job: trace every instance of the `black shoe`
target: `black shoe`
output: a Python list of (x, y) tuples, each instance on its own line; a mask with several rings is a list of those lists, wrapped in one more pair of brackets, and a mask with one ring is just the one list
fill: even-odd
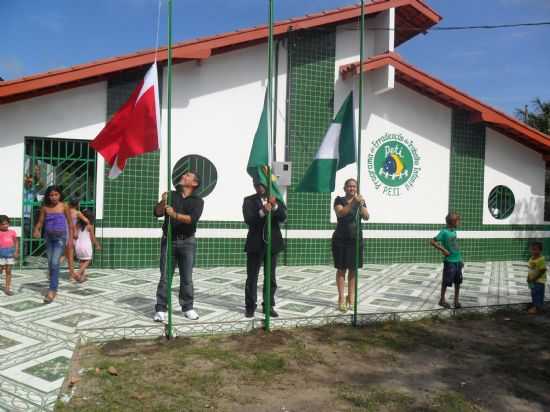
[[(279, 317), (279, 315), (272, 306), (270, 313), (270, 316), (273, 317)], [(265, 313), (265, 308), (263, 308), (262, 311), (265, 315), (266, 311)]]
[(245, 313), (245, 317), (248, 318), (253, 318), (255, 313), (255, 310), (251, 309), (246, 309)]

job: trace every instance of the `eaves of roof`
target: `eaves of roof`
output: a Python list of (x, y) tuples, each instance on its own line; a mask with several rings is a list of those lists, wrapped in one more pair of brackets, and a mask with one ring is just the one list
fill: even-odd
[[(155, 58), (155, 49), (149, 49), (130, 54), (79, 65), (9, 81), (5, 81), (0, 84), (0, 105), (11, 102), (103, 80), (119, 72), (139, 68), (152, 63)], [(204, 60), (215, 54), (219, 54), (240, 47), (244, 47), (267, 40), (268, 28), (264, 25), (182, 42), (173, 46), (172, 51), (175, 63), (191, 60)], [(396, 8), (396, 45), (400, 44), (438, 23), (442, 18), (422, 0), (373, 0), (365, 6), (365, 15), (372, 15), (391, 8)], [(281, 36), (291, 31), (307, 29), (343, 23), (357, 19), (361, 12), (360, 6), (354, 5), (278, 22), (274, 25), (274, 36)], [(167, 58), (167, 47), (159, 48), (156, 58), (160, 62), (165, 62)]]
[(393, 52), (372, 57), (365, 61), (361, 70), (359, 62), (344, 65), (340, 67), (340, 72), (343, 77), (371, 71), (390, 65), (394, 67), (396, 72), (396, 81), (432, 99), (449, 107), (467, 110), (470, 114), (471, 123), (483, 122), (493, 129), (545, 155), (545, 161), (550, 153), (550, 136), (543, 133), (512, 117), (470, 96), (424, 72), (403, 60), (399, 54)]

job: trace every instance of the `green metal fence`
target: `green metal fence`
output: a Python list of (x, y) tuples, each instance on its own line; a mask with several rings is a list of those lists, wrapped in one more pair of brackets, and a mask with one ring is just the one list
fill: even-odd
[(44, 194), (48, 186), (57, 185), (61, 187), (65, 200), (76, 198), (80, 200), (80, 208), (95, 211), (96, 175), (96, 154), (89, 146), (88, 141), (37, 137), (26, 137), (25, 142), (24, 165), (24, 178), (22, 184), (22, 207), (21, 256), (20, 263), (28, 267), (44, 267), (45, 251), (43, 239), (33, 239), (32, 230), (36, 222)]

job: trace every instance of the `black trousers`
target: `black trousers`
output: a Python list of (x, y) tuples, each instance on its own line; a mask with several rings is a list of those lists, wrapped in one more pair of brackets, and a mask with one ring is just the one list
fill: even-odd
[[(259, 271), (263, 263), (265, 270), (265, 253), (247, 253), (247, 276), (245, 290), (245, 305), (247, 310), (255, 310), (257, 305), (257, 287)], [(271, 299), (271, 306), (275, 306), (275, 294), (277, 287), (276, 276), (277, 254), (273, 254), (271, 257), (271, 289), (270, 293)], [(265, 295), (266, 287), (265, 282), (263, 290)]]

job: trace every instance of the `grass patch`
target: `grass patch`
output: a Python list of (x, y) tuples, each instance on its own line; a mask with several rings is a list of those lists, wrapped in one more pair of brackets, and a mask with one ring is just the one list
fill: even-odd
[(350, 386), (340, 388), (338, 396), (342, 399), (350, 402), (352, 406), (352, 410), (360, 410), (366, 412), (375, 412), (383, 410), (389, 412), (400, 412), (409, 409), (415, 402), (414, 397), (402, 391), (392, 389), (374, 388), (367, 390), (358, 387)]
[(465, 399), (463, 395), (457, 392), (453, 391), (446, 391), (442, 392), (435, 396), (431, 402), (432, 406), (435, 410), (450, 412), (480, 412), (483, 410), (471, 402)]
[[(534, 410), (550, 410), (550, 396), (546, 387), (550, 377), (549, 318), (535, 319), (517, 313), (482, 316), (468, 316), (450, 320), (432, 319), (409, 322), (388, 322), (360, 328), (337, 326), (266, 333), (258, 330), (246, 335), (143, 341), (118, 341), (99, 346), (90, 345), (80, 348), (78, 369), (85, 370), (69, 404), (58, 403), (56, 411), (210, 411), (279, 411), (283, 410), (411, 412), (478, 412), (483, 406), (490, 410), (502, 410), (528, 402)], [(109, 366), (118, 369), (115, 377), (106, 372)]]

